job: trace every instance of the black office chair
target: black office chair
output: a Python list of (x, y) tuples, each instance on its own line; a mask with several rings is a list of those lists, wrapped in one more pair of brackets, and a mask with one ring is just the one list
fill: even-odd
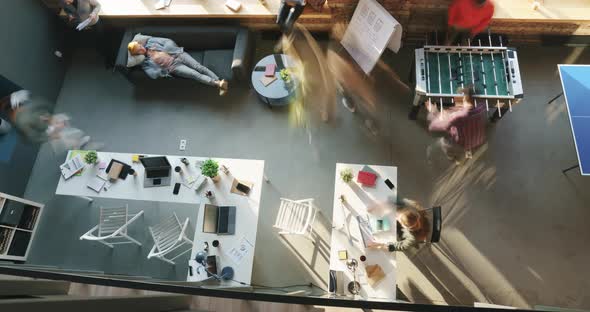
[(441, 206), (437, 206), (429, 209), (426, 209), (432, 211), (432, 220), (430, 220), (432, 224), (432, 231), (430, 243), (438, 243), (440, 240), (441, 233), (442, 227), (442, 215)]
[[(442, 226), (442, 211), (441, 206), (436, 206), (431, 208), (423, 210), (429, 213), (427, 217), (430, 222), (432, 226), (430, 240), (425, 240), (421, 242), (415, 247), (405, 251), (405, 253), (409, 259), (412, 259), (418, 255), (424, 247), (429, 246), (433, 243), (437, 243), (440, 241)], [(401, 231), (398, 232), (398, 237), (400, 237)], [(398, 230), (400, 226), (398, 222)]]
[[(420, 243), (439, 243), (440, 239), (442, 227), (442, 211), (441, 206), (436, 206), (428, 209), (424, 209), (424, 211), (429, 213), (428, 219), (432, 226), (431, 235), (430, 241), (425, 240)], [(401, 224), (397, 221), (397, 239), (401, 239), (402, 235)]]

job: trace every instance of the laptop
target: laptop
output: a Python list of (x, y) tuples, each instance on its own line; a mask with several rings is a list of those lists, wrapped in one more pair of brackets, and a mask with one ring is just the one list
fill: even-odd
[(210, 233), (222, 235), (231, 235), (235, 234), (236, 210), (236, 206), (218, 206), (210, 204), (205, 204), (204, 210), (203, 229), (202, 229), (204, 233)]

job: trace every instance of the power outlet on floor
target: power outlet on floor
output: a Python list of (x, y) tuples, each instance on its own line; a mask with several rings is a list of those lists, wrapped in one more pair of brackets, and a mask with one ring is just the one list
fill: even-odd
[(186, 150), (187, 140), (182, 139), (181, 141), (180, 139), (179, 150), (182, 151)]

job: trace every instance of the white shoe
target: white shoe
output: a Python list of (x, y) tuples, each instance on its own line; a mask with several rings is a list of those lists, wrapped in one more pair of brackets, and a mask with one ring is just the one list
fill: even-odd
[(354, 111), (356, 110), (354, 105), (347, 100), (347, 98), (343, 97), (342, 99), (342, 103), (344, 107), (350, 111), (352, 113), (356, 112)]
[(22, 104), (30, 99), (30, 92), (27, 90), (22, 90), (14, 92), (10, 95), (10, 99), (11, 107), (14, 111), (16, 109)]

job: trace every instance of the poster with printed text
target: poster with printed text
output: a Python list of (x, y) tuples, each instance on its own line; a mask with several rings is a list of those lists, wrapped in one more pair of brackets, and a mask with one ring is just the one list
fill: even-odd
[(401, 45), (402, 28), (395, 18), (375, 0), (360, 0), (341, 42), (344, 47), (362, 69), (365, 73), (369, 74), (379, 59), (386, 47), (391, 48), (394, 52), (398, 51)]

